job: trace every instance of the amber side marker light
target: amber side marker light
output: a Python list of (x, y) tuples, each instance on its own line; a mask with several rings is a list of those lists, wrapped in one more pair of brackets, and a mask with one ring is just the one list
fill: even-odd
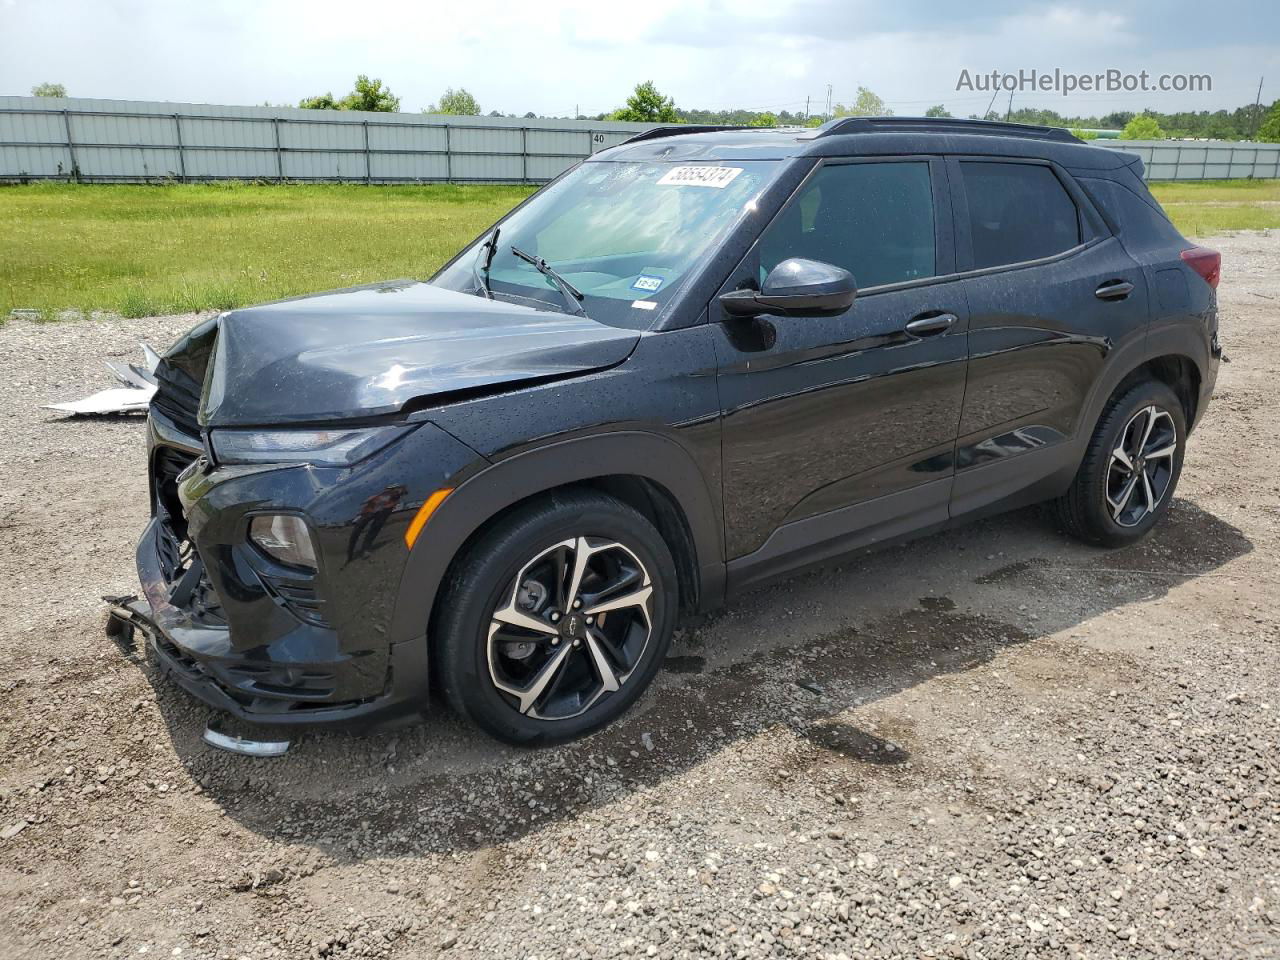
[(417, 512), (405, 533), (404, 537), (407, 547), (411, 550), (425, 525), (436, 510), (453, 491), (453, 488), (443, 488), (437, 490), (430, 495)]

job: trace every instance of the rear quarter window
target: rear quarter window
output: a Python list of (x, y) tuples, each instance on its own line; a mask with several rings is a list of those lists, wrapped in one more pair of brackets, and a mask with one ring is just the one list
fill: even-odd
[(1146, 196), (1141, 196), (1128, 186), (1110, 179), (1077, 177), (1077, 181), (1112, 223), (1125, 248), (1133, 255), (1149, 251), (1180, 250), (1189, 244), (1139, 181), (1138, 186)]

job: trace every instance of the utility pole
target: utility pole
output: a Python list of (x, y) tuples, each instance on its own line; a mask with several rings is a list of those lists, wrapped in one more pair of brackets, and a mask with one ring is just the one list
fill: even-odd
[(827, 93), (825, 119), (829, 121), (832, 117), (832, 85), (827, 83)]
[(996, 87), (995, 91), (993, 91), (993, 95), (987, 109), (980, 119), (986, 120), (989, 113), (991, 113), (994, 102), (999, 91), (999, 87)]
[(806, 123), (809, 118), (810, 102), (810, 97), (806, 95), (806, 105), (805, 109), (804, 116)]
[(1256, 135), (1260, 119), (1260, 100), (1263, 83), (1265, 77), (1260, 77), (1260, 80), (1254, 107), (1252, 128), (1250, 132), (1250, 139), (1253, 139)]
[(1011, 115), (1011, 110), (1014, 93), (1011, 90), (1006, 115), (1006, 122), (1009, 122)]

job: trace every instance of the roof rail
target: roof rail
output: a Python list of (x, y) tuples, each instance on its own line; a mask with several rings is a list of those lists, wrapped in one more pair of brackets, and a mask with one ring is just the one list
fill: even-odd
[(675, 124), (655, 127), (637, 134), (621, 142), (625, 144), (685, 134), (691, 134), (752, 129), (741, 125), (711, 125)]
[(813, 138), (861, 133), (926, 131), (1016, 137), (1074, 143), (1083, 143), (1065, 128), (993, 121), (951, 118), (878, 117), (844, 117), (830, 121), (815, 130)]

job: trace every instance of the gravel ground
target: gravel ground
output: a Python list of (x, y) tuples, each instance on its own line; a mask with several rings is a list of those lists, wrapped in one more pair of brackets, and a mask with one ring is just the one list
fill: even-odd
[(36, 407), (108, 383), (101, 357), (135, 358), (138, 339), (168, 343), (192, 317), (39, 326), (18, 321), (0, 329), (0, 471), (0, 896), (5, 957), (353, 957), (600, 958), (617, 956), (1280, 957), (1280, 530), (1280, 340), (1280, 232), (1213, 239), (1224, 253), (1223, 338), (1230, 356), (1207, 419), (1192, 440), (1178, 497), (1166, 523), (1146, 543), (1108, 554), (1069, 542), (1035, 509), (985, 521), (780, 584), (683, 631), (660, 682), (623, 723), (578, 744), (528, 753), (495, 745), (434, 709), (426, 725), (373, 737), (307, 734), (284, 759), (254, 761), (207, 749), (198, 738), (210, 713), (103, 638), (101, 594), (134, 590), (132, 548), (146, 511), (140, 420), (66, 420)]

